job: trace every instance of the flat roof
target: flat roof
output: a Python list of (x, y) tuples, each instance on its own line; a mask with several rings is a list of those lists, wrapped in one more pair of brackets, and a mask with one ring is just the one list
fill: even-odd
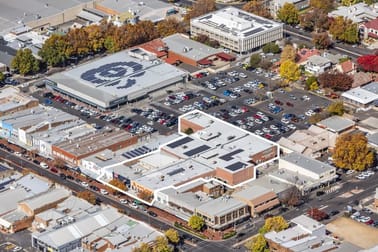
[(356, 87), (356, 88), (351, 89), (343, 93), (342, 92), (342, 97), (352, 100), (364, 105), (368, 104), (378, 99), (378, 94), (376, 94), (360, 87)]
[(259, 197), (267, 194), (273, 191), (261, 186), (256, 185), (254, 186), (248, 186), (237, 192), (233, 193), (233, 196), (240, 198), (246, 199), (248, 200), (252, 200)]
[(12, 1), (0, 0), (0, 31), (4, 31), (12, 28), (22, 26), (21, 21), (26, 24), (29, 22), (37, 20), (36, 16), (38, 15), (40, 17), (37, 19), (42, 19), (62, 12), (68, 9), (79, 5), (83, 3), (90, 3), (93, 1), (87, 0), (67, 0), (63, 1), (59, 0), (27, 0), (29, 1), (17, 0)]
[(141, 177), (134, 180), (136, 183), (140, 184), (149, 189), (153, 191), (159, 189), (180, 184), (193, 179), (205, 173), (213, 171), (214, 169), (208, 166), (196, 161), (192, 159), (188, 159), (184, 160), (180, 160), (173, 164), (158, 170), (155, 170), (150, 173), (148, 173)]
[(61, 188), (57, 188), (43, 193), (32, 198), (27, 199), (20, 203), (26, 204), (30, 209), (35, 210), (47, 205), (48, 205), (57, 201), (68, 197), (71, 193), (71, 192), (65, 189)]
[(120, 1), (108, 0), (104, 0), (96, 4), (102, 6), (106, 8), (116, 12), (119, 14), (123, 14), (128, 13), (131, 11), (137, 16), (139, 17), (139, 20), (149, 20), (155, 22), (162, 20), (166, 17), (167, 10), (172, 8), (173, 6), (167, 3), (161, 1), (155, 0), (142, 1), (138, 0), (124, 0)]
[(197, 212), (211, 216), (221, 216), (226, 214), (232, 211), (246, 206), (246, 204), (234, 198), (227, 196), (223, 196), (212, 200), (210, 200), (201, 205), (197, 207)]
[(76, 139), (70, 139), (63, 142), (58, 143), (56, 146), (61, 149), (69, 153), (74, 153), (77, 157), (85, 154), (94, 152), (97, 150), (108, 147), (112, 145), (129, 139), (134, 136), (130, 133), (123, 130), (115, 129), (110, 132), (106, 130), (98, 131), (83, 136)]
[(323, 228), (325, 225), (307, 216), (303, 215), (299, 215), (291, 220), (291, 222), (296, 224), (309, 231), (310, 232), (312, 232), (319, 229), (319, 228)]
[(337, 133), (345, 130), (355, 125), (355, 123), (354, 121), (344, 117), (338, 116), (334, 116), (327, 118), (317, 123), (320, 126), (326, 127), (328, 129), (332, 131)]
[(143, 49), (135, 48), (128, 51), (122, 51), (84, 64), (67, 71), (55, 74), (48, 78), (47, 85), (50, 81), (54, 82), (61, 91), (69, 93), (91, 104), (105, 108), (117, 105), (119, 103), (138, 98), (158, 89), (182, 81), (186, 77), (186, 73), (171, 65), (165, 63)]
[(14, 109), (21, 106), (24, 106), (33, 101), (39, 101), (35, 98), (30, 96), (23, 95), (25, 94), (20, 93), (19, 89), (14, 87), (5, 87), (0, 89), (0, 111), (3, 112)]
[(352, 20), (354, 23), (358, 23), (373, 19), (377, 18), (378, 17), (378, 13), (377, 13), (365, 3), (358, 3), (353, 5), (347, 6), (340, 6), (335, 10), (329, 13), (328, 16), (333, 17), (341, 16), (348, 19)]
[(368, 143), (370, 144), (378, 147), (378, 132), (373, 134), (369, 134), (367, 135)]
[(302, 168), (308, 170), (317, 174), (321, 174), (325, 172), (335, 170), (335, 167), (332, 166), (328, 164), (317, 160), (295, 152), (292, 152), (280, 158), (283, 160), (301, 167)]
[(73, 121), (78, 119), (78, 117), (57, 109), (50, 107), (46, 107), (41, 105), (36, 107), (15, 112), (11, 114), (0, 117), (0, 121), (7, 124), (12, 125), (13, 129), (24, 129), (31, 133), (36, 131), (40, 128), (48, 124), (59, 124), (64, 122)]
[(308, 58), (308, 62), (316, 65), (324, 65), (330, 63), (332, 63), (330, 62), (332, 61), (327, 58), (323, 57), (319, 55), (313, 55)]
[(363, 86), (361, 86), (361, 88), (366, 90), (370, 92), (378, 95), (378, 82), (373, 82), (368, 84), (367, 84)]
[(218, 53), (224, 52), (222, 49), (216, 49), (191, 39), (187, 36), (183, 34), (175, 34), (171, 35), (162, 39), (168, 48), (169, 51), (172, 51), (178, 54), (197, 61), (207, 58)]
[(222, 33), (226, 36), (230, 36), (231, 35), (241, 37), (250, 37), (262, 32), (277, 28), (278, 27), (282, 27), (282, 24), (250, 13), (244, 11), (234, 7), (227, 7), (204, 15), (193, 19), (191, 19), (191, 25), (201, 26), (217, 30), (217, 32)]

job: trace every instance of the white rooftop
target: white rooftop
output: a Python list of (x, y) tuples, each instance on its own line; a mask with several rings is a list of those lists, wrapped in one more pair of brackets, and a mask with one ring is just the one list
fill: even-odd
[(376, 94), (360, 87), (356, 87), (358, 88), (354, 88), (347, 91), (342, 94), (342, 97), (355, 101), (363, 105), (366, 105), (378, 99), (378, 94)]
[(340, 6), (335, 10), (327, 14), (331, 17), (343, 16), (342, 17), (352, 20), (355, 23), (359, 23), (370, 20), (375, 19), (378, 15), (377, 11), (368, 5), (364, 3), (359, 3), (349, 6)]
[(5, 112), (9, 110), (15, 109), (15, 108), (26, 105), (30, 102), (33, 101), (37, 101), (37, 99), (32, 97), (29, 97), (20, 93), (19, 89), (14, 87), (8, 87), (10, 86), (0, 89), (0, 112)]
[(340, 132), (341, 132), (355, 125), (355, 122), (347, 118), (339, 116), (333, 116), (328, 118), (327, 118), (317, 123), (320, 126), (337, 133)]
[(321, 174), (325, 172), (335, 170), (335, 167), (332, 166), (328, 164), (309, 157), (303, 155), (295, 152), (291, 152), (293, 153), (290, 153), (285, 156), (281, 157), (281, 159), (301, 167), (304, 169), (308, 170), (315, 173), (316, 174)]
[(233, 7), (227, 7), (190, 20), (192, 25), (202, 26), (217, 30), (218, 33), (223, 33), (225, 37), (231, 35), (241, 37), (248, 37), (253, 36), (257, 34), (274, 28), (282, 26), (282, 24), (276, 22), (244, 11), (240, 9)]
[(210, 200), (201, 205), (197, 207), (197, 212), (208, 215), (209, 216), (221, 216), (231, 212), (233, 210), (235, 210), (243, 207), (247, 205), (246, 204), (234, 198), (227, 196), (223, 196), (212, 200)]

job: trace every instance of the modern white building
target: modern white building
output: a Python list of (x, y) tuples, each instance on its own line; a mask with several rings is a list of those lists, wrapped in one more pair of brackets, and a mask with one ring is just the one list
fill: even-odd
[(360, 23), (368, 21), (374, 19), (378, 17), (378, 12), (373, 8), (366, 4), (361, 2), (350, 6), (341, 6), (339, 7), (335, 10), (329, 13), (328, 16), (334, 18), (340, 16), (344, 17), (344, 18), (352, 20), (353, 23)]
[(313, 74), (317, 75), (325, 72), (332, 67), (332, 62), (328, 59), (324, 57), (318, 55), (314, 55), (309, 57), (305, 65), (305, 70), (312, 73)]
[(241, 53), (249, 52), (266, 44), (281, 39), (283, 36), (283, 24), (275, 22), (271, 20), (260, 17), (233, 7), (229, 7), (192, 19), (190, 23), (191, 29), (191, 35), (194, 37), (202, 34), (207, 36), (211, 39), (218, 41), (220, 45), (233, 51)]

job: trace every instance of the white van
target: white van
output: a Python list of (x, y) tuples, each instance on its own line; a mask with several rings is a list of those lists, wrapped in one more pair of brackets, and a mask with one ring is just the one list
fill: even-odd
[(48, 169), (49, 167), (45, 162), (41, 162), (40, 165), (42, 168)]

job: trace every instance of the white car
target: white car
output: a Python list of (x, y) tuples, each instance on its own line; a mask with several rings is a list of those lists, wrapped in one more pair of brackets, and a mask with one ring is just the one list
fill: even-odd
[(356, 171), (354, 170), (349, 170), (345, 173), (348, 175), (350, 175), (354, 173)]
[(293, 130), (297, 129), (295, 128), (297, 127), (293, 124), (288, 124), (288, 127)]
[(360, 180), (363, 180), (367, 178), (361, 174), (359, 175), (357, 175), (356, 178)]
[(278, 127), (275, 125), (270, 125), (270, 128), (273, 130), (278, 130)]
[(289, 124), (290, 122), (288, 119), (284, 118), (282, 118), (281, 121), (282, 123)]
[(265, 127), (263, 127), (262, 130), (263, 132), (268, 133), (270, 132), (270, 129)]
[(261, 117), (266, 115), (262, 112), (258, 111), (256, 114)]
[(315, 112), (313, 110), (309, 110), (305, 112), (305, 115), (311, 117), (309, 116), (315, 115)]
[(242, 73), (239, 73), (239, 77), (243, 78), (247, 78), (248, 76), (244, 73), (240, 72)]
[(85, 187), (88, 187), (90, 185), (86, 182), (84, 181), (80, 183), (82, 184), (81, 185)]
[(257, 130), (254, 132), (256, 135), (261, 135), (259, 136), (263, 135), (263, 132), (261, 130)]
[(108, 195), (108, 192), (104, 189), (100, 189), (101, 194), (106, 195)]
[(129, 203), (128, 202), (128, 200), (126, 199), (120, 199), (120, 203), (125, 204)]
[(41, 162), (40, 165), (42, 168), (47, 169), (50, 167), (44, 162)]
[(264, 123), (259, 119), (255, 119), (255, 123), (260, 124)]
[(269, 117), (268, 117), (264, 115), (265, 116), (261, 116), (261, 119), (266, 122), (269, 121)]

